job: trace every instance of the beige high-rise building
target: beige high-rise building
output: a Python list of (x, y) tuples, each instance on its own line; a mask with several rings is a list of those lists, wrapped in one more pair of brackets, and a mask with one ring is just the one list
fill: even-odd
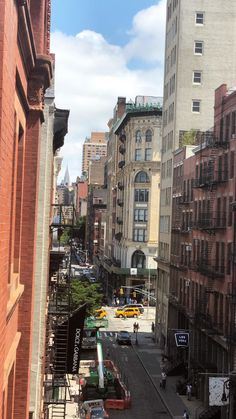
[(214, 97), (214, 89), (224, 82), (231, 86), (236, 84), (236, 3), (229, 0), (167, 0), (165, 59), (164, 90), (163, 118), (162, 157), (161, 180), (159, 252), (158, 262), (159, 274), (158, 309), (160, 326), (159, 333), (164, 345), (166, 341), (168, 326), (168, 296), (169, 292), (171, 223), (172, 181), (172, 167), (173, 151), (179, 148), (183, 132), (192, 130), (205, 131), (213, 127)]
[(107, 136), (108, 134), (104, 132), (92, 132), (90, 138), (86, 138), (86, 139), (83, 145), (83, 152), (82, 169), (82, 173), (88, 175), (89, 167), (89, 162), (93, 160), (99, 160), (101, 156), (102, 157), (106, 156), (107, 154)]

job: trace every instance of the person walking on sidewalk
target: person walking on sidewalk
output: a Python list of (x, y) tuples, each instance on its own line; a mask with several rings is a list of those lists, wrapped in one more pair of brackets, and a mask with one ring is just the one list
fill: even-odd
[(189, 415), (186, 410), (184, 410), (183, 419), (189, 419)]
[(166, 376), (167, 378), (165, 371), (163, 370), (161, 374), (161, 378), (160, 387), (164, 389), (166, 388)]
[(192, 386), (189, 382), (187, 385), (187, 398), (190, 402), (191, 401), (192, 393)]

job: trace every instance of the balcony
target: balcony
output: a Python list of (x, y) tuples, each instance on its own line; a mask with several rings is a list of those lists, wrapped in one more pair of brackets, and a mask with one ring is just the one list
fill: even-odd
[(214, 171), (213, 174), (210, 170), (209, 173), (203, 174), (198, 178), (193, 180), (193, 187), (196, 188), (203, 188), (215, 185), (229, 181), (228, 180), (228, 172), (226, 171)]
[(121, 207), (123, 207), (124, 203), (122, 199), (117, 199), (117, 205)]
[(118, 164), (118, 166), (121, 170), (125, 165), (125, 160), (121, 160)]
[(116, 220), (117, 224), (122, 225), (123, 225), (123, 220), (119, 217), (117, 217)]
[(195, 270), (201, 274), (210, 278), (223, 278), (225, 275), (225, 267), (224, 265), (220, 265), (218, 260), (213, 260), (209, 262), (205, 259), (203, 258), (195, 263), (191, 264), (191, 269)]
[(181, 227), (181, 233), (183, 234), (187, 234), (191, 232), (191, 227), (188, 225), (183, 224)]
[(120, 241), (122, 237), (122, 233), (120, 232), (115, 234), (115, 239), (118, 241)]
[(124, 186), (122, 182), (118, 182), (118, 184), (117, 185), (119, 190), (124, 190)]
[(182, 195), (179, 199), (178, 204), (181, 205), (186, 205), (191, 203), (192, 201), (192, 200), (190, 195), (184, 195), (186, 194)]
[(119, 152), (124, 155), (126, 151), (126, 149), (124, 145), (120, 145), (119, 148)]
[(193, 226), (195, 229), (206, 230), (216, 230), (225, 229), (227, 225), (226, 220), (226, 212), (222, 212), (224, 213), (213, 213), (212, 216), (208, 214), (207, 213), (205, 217), (203, 213), (201, 217), (201, 218), (193, 222)]
[(125, 133), (121, 133), (119, 136), (119, 139), (123, 144), (126, 140), (126, 134)]

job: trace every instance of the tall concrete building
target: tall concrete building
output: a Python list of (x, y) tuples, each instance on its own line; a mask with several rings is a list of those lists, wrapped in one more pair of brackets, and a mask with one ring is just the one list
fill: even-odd
[(99, 160), (101, 156), (102, 157), (107, 155), (107, 133), (103, 132), (91, 132), (91, 137), (86, 139), (83, 145), (83, 152), (82, 169), (82, 173), (88, 175), (89, 167), (89, 162), (93, 160)]
[(236, 3), (229, 0), (217, 0), (213, 2), (205, 0), (167, 0), (165, 59), (164, 90), (163, 118), (162, 157), (160, 212), (159, 260), (159, 286), (158, 309), (160, 326), (159, 331), (159, 337), (162, 337), (162, 343), (165, 344), (167, 335), (168, 311), (169, 277), (171, 224), (173, 151), (182, 145), (181, 139), (184, 133), (192, 130), (205, 131), (213, 127), (214, 97), (214, 89), (219, 85), (224, 82), (231, 86), (235, 85), (236, 55)]

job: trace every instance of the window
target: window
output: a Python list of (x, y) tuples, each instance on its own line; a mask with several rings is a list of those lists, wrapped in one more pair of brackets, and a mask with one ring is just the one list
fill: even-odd
[(148, 202), (149, 194), (149, 190), (147, 189), (135, 189), (135, 202)]
[(133, 240), (139, 242), (143, 242), (147, 241), (147, 230), (145, 229), (135, 228), (134, 231), (133, 236)]
[(140, 161), (141, 159), (142, 150), (140, 149), (135, 149), (135, 161)]
[(234, 151), (231, 151), (230, 154), (230, 178), (231, 180), (234, 176)]
[(200, 101), (198, 100), (193, 100), (192, 103), (192, 112), (195, 113), (200, 113)]
[(196, 12), (195, 17), (195, 23), (198, 25), (203, 25), (204, 23), (204, 13), (202, 12)]
[(203, 53), (203, 41), (195, 41), (194, 46), (194, 53), (198, 55), (202, 55)]
[(200, 71), (194, 71), (193, 74), (193, 83), (196, 84), (201, 84), (201, 80), (202, 76), (201, 78), (202, 75)]
[(152, 160), (152, 149), (150, 148), (146, 148), (145, 151), (145, 161), (149, 161)]
[(135, 178), (135, 181), (133, 182), (138, 183), (146, 183), (150, 182), (149, 178), (146, 172), (142, 171), (141, 171), (139, 172), (138, 172)]
[(136, 130), (135, 139), (138, 144), (139, 143), (142, 141), (141, 131), (139, 129), (137, 132)]
[(145, 222), (149, 221), (148, 220), (148, 210), (146, 209), (135, 209), (134, 212), (134, 221)]
[(133, 252), (131, 264), (132, 268), (138, 268), (145, 269), (146, 267), (146, 257), (144, 253), (140, 250)]
[(149, 128), (146, 132), (145, 137), (146, 142), (151, 142), (152, 140), (152, 133), (150, 129)]
[(226, 271), (229, 276), (231, 274), (231, 270), (232, 256), (232, 243), (228, 243), (227, 246), (227, 271)]

